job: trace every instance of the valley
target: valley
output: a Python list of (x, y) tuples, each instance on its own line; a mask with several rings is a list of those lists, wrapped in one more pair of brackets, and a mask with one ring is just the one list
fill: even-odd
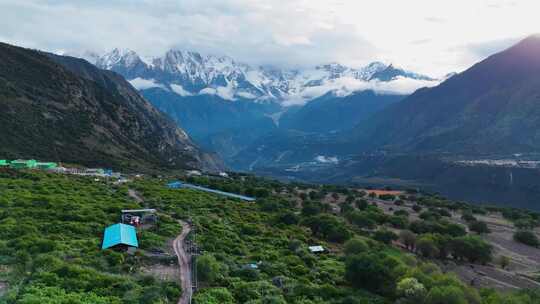
[[(312, 69), (284, 70), (255, 67), (240, 63), (229, 57), (207, 56), (194, 52), (171, 50), (162, 57), (144, 59), (135, 52), (116, 50), (90, 60), (99, 67), (118, 72), (131, 81), (154, 106), (171, 116), (176, 123), (187, 131), (199, 145), (220, 155), (228, 167), (236, 170), (266, 175), (286, 180), (402, 187), (421, 187), (450, 197), (479, 203), (511, 205), (524, 208), (538, 208), (534, 202), (540, 199), (540, 191), (535, 183), (537, 162), (535, 140), (535, 83), (539, 66), (536, 61), (522, 60), (540, 48), (539, 37), (531, 36), (508, 49), (490, 57), (461, 73), (454, 73), (440, 80), (377, 62), (356, 69), (337, 64), (320, 65)], [(395, 84), (408, 80), (422, 87), (411, 94), (396, 89)], [(511, 85), (523, 87), (517, 94)], [(500, 86), (508, 89), (495, 92)]]
[(454, 2), (346, 1), (100, 1), (31, 0), (0, 2), (0, 304), (540, 304), (540, 35), (529, 33), (540, 25), (537, 4), (514, 1), (468, 1), (466, 6)]

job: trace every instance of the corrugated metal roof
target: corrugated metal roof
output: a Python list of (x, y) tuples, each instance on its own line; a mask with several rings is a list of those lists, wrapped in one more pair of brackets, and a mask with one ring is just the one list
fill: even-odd
[(252, 202), (255, 201), (255, 198), (237, 194), (212, 189), (187, 183), (183, 183), (178, 181), (174, 182), (168, 183), (168, 187), (172, 189), (184, 188), (188, 188), (203, 191), (226, 196)]
[(121, 244), (129, 246), (138, 247), (138, 242), (135, 227), (129, 225), (118, 223), (110, 226), (105, 229), (103, 240), (102, 249), (105, 249)]
[(168, 183), (168, 187), (172, 189), (176, 189), (181, 188), (183, 184), (181, 182), (178, 181), (174, 182)]
[(324, 248), (321, 246), (310, 246), (308, 247), (311, 252), (324, 252)]

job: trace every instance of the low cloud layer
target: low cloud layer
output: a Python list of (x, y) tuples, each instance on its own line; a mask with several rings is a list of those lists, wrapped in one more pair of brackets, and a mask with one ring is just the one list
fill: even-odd
[(438, 85), (441, 82), (437, 80), (421, 80), (402, 77), (398, 77), (390, 81), (379, 81), (377, 80), (365, 81), (349, 77), (343, 77), (332, 81), (326, 82), (319, 86), (310, 87), (302, 91), (300, 94), (291, 96), (282, 103), (287, 106), (298, 105), (302, 105), (311, 99), (319, 97), (329, 92), (333, 92), (337, 96), (344, 97), (359, 91), (372, 90), (379, 94), (384, 94), (407, 95), (412, 93), (418, 89), (424, 87), (430, 87)]

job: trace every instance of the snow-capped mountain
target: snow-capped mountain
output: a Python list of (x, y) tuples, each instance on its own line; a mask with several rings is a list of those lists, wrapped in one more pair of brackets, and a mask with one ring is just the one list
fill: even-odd
[(333, 91), (339, 96), (346, 96), (356, 91), (371, 89), (375, 91), (406, 94), (420, 87), (437, 85), (438, 81), (427, 76), (414, 73), (379, 62), (374, 62), (362, 68), (356, 69), (335, 63), (317, 66), (311, 69), (291, 70), (268, 67), (256, 67), (237, 62), (228, 56), (204, 56), (196, 52), (173, 50), (168, 51), (164, 56), (153, 58), (145, 58), (130, 50), (116, 49), (99, 57), (87, 56), (85, 58), (101, 68), (115, 71), (123, 75), (138, 89), (160, 88), (184, 96), (204, 95), (205, 94), (216, 95), (226, 100), (245, 99), (259, 101), (275, 101), (282, 104), (299, 104)]

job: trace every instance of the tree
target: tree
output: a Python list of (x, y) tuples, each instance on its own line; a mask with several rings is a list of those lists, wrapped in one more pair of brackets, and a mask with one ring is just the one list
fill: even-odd
[(503, 255), (498, 258), (498, 263), (502, 269), (506, 269), (510, 263), (511, 259), (507, 256), (506, 256)]
[(416, 204), (412, 206), (413, 211), (415, 211), (417, 213), (421, 211), (422, 209), (423, 208), (419, 205)]
[(409, 212), (405, 211), (407, 210), (399, 209), (401, 210), (396, 210), (393, 214), (396, 216), (404, 216), (402, 217), (408, 218), (409, 216)]
[(213, 283), (218, 276), (220, 268), (219, 264), (213, 255), (205, 254), (197, 258), (197, 271), (199, 279), (205, 282), (209, 283)]
[(411, 231), (407, 230), (400, 231), (399, 238), (404, 245), (405, 245), (408, 250), (414, 250), (416, 245), (416, 241), (417, 239), (415, 234)]
[(361, 199), (356, 201), (356, 206), (359, 210), (363, 210), (367, 209), (368, 205), (369, 207), (368, 201), (364, 199)]
[(466, 220), (464, 221), (471, 222), (476, 221), (476, 219), (472, 213), (471, 211), (467, 211), (465, 212), (464, 210), (462, 217), (461, 215), (461, 219)]
[(439, 249), (433, 236), (431, 235), (424, 235), (417, 240), (416, 245), (416, 250), (423, 256), (429, 258), (433, 258), (439, 255)]
[(378, 241), (386, 244), (390, 244), (391, 242), (396, 240), (398, 239), (398, 235), (397, 235), (392, 231), (385, 229), (382, 229), (378, 230), (374, 233), (373, 238)]
[(388, 222), (395, 228), (402, 229), (406, 228), (408, 224), (408, 220), (406, 217), (400, 216), (391, 216), (388, 218)]
[(440, 219), (441, 215), (439, 213), (430, 211), (424, 211), (418, 216), (422, 219), (427, 221), (431, 221)]
[(490, 230), (485, 222), (481, 221), (473, 221), (469, 222), (469, 228), (470, 230), (479, 234), (485, 234), (490, 233)]
[(355, 211), (350, 213), (347, 217), (350, 222), (354, 225), (360, 228), (372, 229), (374, 228), (376, 224), (375, 220), (372, 217), (371, 218), (367, 212)]
[(522, 218), (524, 219), (519, 219), (514, 221), (514, 226), (519, 229), (522, 230), (526, 230), (534, 228), (535, 224), (533, 220), (528, 218)]
[(295, 213), (291, 211), (286, 211), (288, 212), (283, 212), (282, 214), (278, 215), (278, 221), (287, 225), (291, 225), (296, 224), (299, 222), (299, 217)]
[(536, 234), (531, 231), (523, 230), (519, 230), (521, 231), (518, 231), (514, 234), (513, 239), (517, 242), (523, 243), (523, 244), (534, 247), (538, 247), (540, 246), (540, 242)]
[(302, 213), (302, 215), (306, 216), (310, 216), (320, 214), (324, 209), (325, 208), (321, 205), (323, 204), (319, 202), (308, 201), (303, 204)]
[(351, 237), (351, 232), (347, 228), (343, 222), (339, 221), (336, 217), (329, 214), (320, 214), (320, 215), (308, 217), (301, 222), (304, 225), (309, 227), (313, 233), (315, 235), (323, 237), (330, 241), (335, 242), (343, 242), (347, 240)]
[(383, 295), (391, 295), (394, 293), (396, 281), (396, 273), (394, 270), (399, 264), (399, 262), (383, 253), (375, 252), (370, 252), (358, 255), (353, 255), (347, 258), (346, 263), (346, 270), (345, 277), (349, 283), (355, 287), (369, 290), (369, 291)]
[(431, 289), (426, 298), (425, 304), (468, 304), (468, 301), (466, 300), (464, 292), (459, 288), (455, 286), (441, 286), (439, 287), (435, 287)]
[(195, 297), (196, 303), (201, 304), (234, 304), (235, 302), (233, 297), (229, 290), (225, 288), (206, 288), (196, 293)]
[(379, 195), (379, 197), (381, 200), (393, 201), (396, 197), (395, 195), (389, 194), (383, 194)]
[(455, 238), (451, 241), (451, 252), (455, 259), (465, 259), (472, 263), (476, 263), (476, 262), (484, 264), (492, 260), (492, 246), (481, 238), (477, 236), (472, 236), (468, 235), (470, 236), (466, 236)]
[(353, 255), (363, 253), (367, 251), (368, 247), (365, 241), (361, 239), (357, 238), (354, 238), (347, 241), (344, 246), (344, 251), (346, 255)]
[(421, 303), (423, 302), (427, 292), (423, 284), (419, 282), (416, 278), (405, 278), (400, 281), (397, 285), (397, 294), (402, 297), (406, 301), (400, 301), (400, 303)]

